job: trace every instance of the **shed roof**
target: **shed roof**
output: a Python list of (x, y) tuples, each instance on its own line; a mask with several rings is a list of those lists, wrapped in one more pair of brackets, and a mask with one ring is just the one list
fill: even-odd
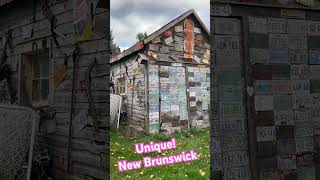
[(184, 19), (191, 15), (193, 15), (200, 24), (201, 25), (201, 29), (209, 36), (210, 36), (210, 32), (197, 14), (193, 9), (191, 9), (173, 20), (156, 31), (150, 35), (142, 41), (138, 42), (134, 45), (120, 54), (116, 56), (112, 57), (111, 63), (113, 63), (135, 52), (139, 51), (144, 48), (146, 44), (147, 44), (160, 35), (180, 22)]

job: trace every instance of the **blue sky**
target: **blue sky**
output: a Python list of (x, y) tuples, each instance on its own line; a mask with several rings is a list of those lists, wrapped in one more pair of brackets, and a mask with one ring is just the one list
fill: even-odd
[(111, 8), (111, 12), (110, 16), (111, 22), (111, 29), (113, 33), (115, 43), (123, 50), (132, 46), (137, 40), (135, 35), (139, 32), (146, 32), (150, 34), (163, 26), (172, 20), (190, 9), (194, 9), (200, 17), (209, 30), (210, 20), (210, 4), (209, 0), (142, 0), (110, 0)]

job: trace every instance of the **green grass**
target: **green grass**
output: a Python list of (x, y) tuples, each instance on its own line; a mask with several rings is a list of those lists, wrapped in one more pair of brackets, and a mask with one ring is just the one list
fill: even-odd
[[(141, 136), (133, 138), (125, 137), (120, 133), (113, 130), (111, 131), (110, 162), (111, 173), (110, 176), (112, 180), (129, 179), (150, 179), (165, 180), (169, 179), (176, 180), (184, 179), (199, 180), (209, 179), (210, 175), (210, 136), (209, 129), (203, 129), (201, 130), (192, 130), (189, 132), (177, 133), (170, 136), (150, 135)], [(123, 160), (132, 161), (143, 160), (144, 156), (158, 157), (171, 155), (175, 154), (179, 154), (183, 151), (187, 152), (193, 149), (199, 154), (199, 159), (191, 162), (158, 167), (144, 168), (143, 164), (141, 169), (119, 173), (117, 165), (118, 160)], [(164, 151), (160, 154), (156, 153), (150, 153), (141, 155), (135, 154), (134, 144), (141, 142), (148, 143), (151, 141), (157, 142), (170, 140), (172, 137), (176, 137), (177, 148), (173, 150)]]

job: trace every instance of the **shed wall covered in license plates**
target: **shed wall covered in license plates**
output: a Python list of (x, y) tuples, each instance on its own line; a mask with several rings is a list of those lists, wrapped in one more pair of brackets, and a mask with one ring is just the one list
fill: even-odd
[[(123, 96), (125, 100), (124, 104), (124, 108), (127, 113), (127, 121), (120, 123), (126, 127), (126, 133), (131, 136), (148, 133), (162, 133), (169, 134), (193, 128), (209, 128), (210, 89), (210, 55), (209, 32), (193, 9), (178, 17), (143, 40), (120, 54), (112, 58), (111, 68), (112, 80), (115, 85), (115, 93)], [(237, 41), (224, 36), (221, 41), (226, 38), (232, 42), (225, 44), (221, 44), (221, 48), (237, 48)], [(232, 58), (230, 57), (230, 63), (232, 63)]]
[[(212, 169), (211, 174), (214, 179), (230, 179), (230, 175), (227, 171), (232, 167), (242, 171), (241, 175), (235, 176), (231, 179), (237, 180), (250, 179), (258, 180), (277, 179), (320, 179), (320, 171), (318, 159), (319, 141), (319, 92), (320, 86), (319, 47), (320, 2), (316, 1), (292, 1), (258, 1), (254, 0), (248, 1), (229, 1), (211, 0), (211, 72), (217, 75), (217, 81), (211, 79), (211, 84), (216, 83), (211, 89), (215, 88), (219, 96), (211, 98), (211, 102), (218, 105), (217, 109), (220, 113), (218, 117), (211, 113), (210, 119), (212, 126), (220, 125), (220, 131), (211, 131), (211, 142), (222, 142), (230, 135), (244, 137), (247, 146), (238, 146), (232, 150), (222, 145), (219, 151), (211, 152), (212, 162)], [(230, 151), (240, 153), (244, 156), (241, 162), (228, 163), (223, 160), (227, 158), (233, 160), (234, 156), (230, 157)], [(243, 120), (244, 126), (229, 126), (236, 128), (231, 131), (222, 130), (226, 123), (232, 123)], [(226, 52), (233, 54), (232, 64), (221, 63), (218, 59), (229, 59)], [(235, 86), (232, 91), (227, 88), (223, 88), (227, 83)], [(221, 26), (229, 27), (228, 31), (221, 31)], [(220, 164), (215, 162), (221, 158)], [(236, 91), (241, 96), (235, 96)], [(223, 117), (228, 112), (228, 118)]]

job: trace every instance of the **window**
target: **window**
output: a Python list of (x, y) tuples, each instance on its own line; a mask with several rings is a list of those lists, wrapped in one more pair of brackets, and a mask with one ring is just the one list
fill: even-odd
[(22, 85), (23, 83), (22, 92), (22, 100), (23, 100), (25, 104), (27, 104), (35, 106), (39, 106), (48, 105), (50, 80), (50, 68), (49, 57), (48, 53), (42, 53), (44, 54), (34, 55), (25, 55), (23, 59), (23, 65), (22, 69), (23, 73), (23, 77)]
[(119, 78), (118, 81), (118, 93), (119, 95), (123, 95), (126, 94), (126, 79), (124, 78)]

